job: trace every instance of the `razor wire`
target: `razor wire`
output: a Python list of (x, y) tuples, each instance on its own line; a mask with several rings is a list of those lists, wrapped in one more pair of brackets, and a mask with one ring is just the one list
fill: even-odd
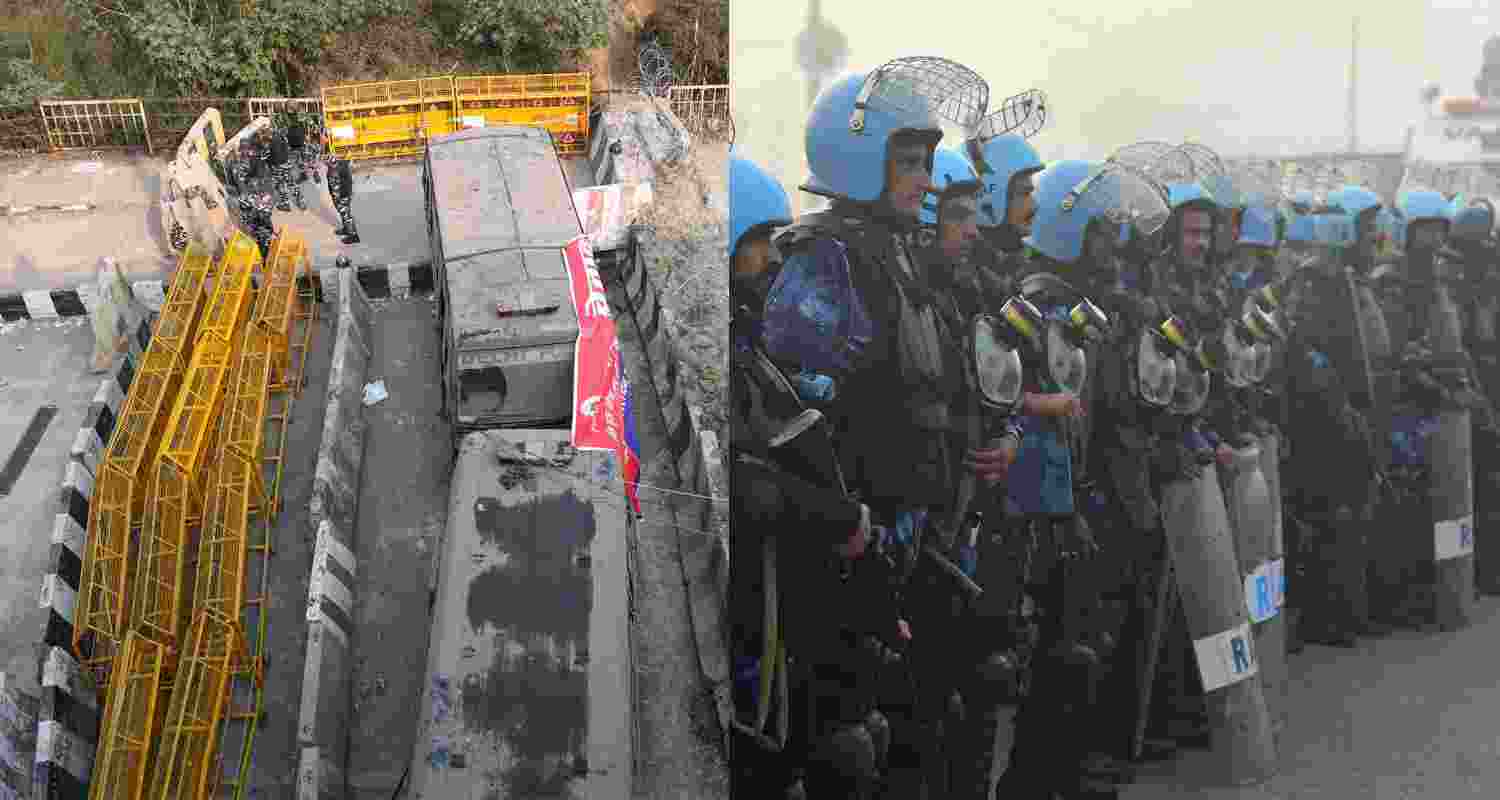
[(638, 49), (638, 74), (640, 91), (645, 95), (656, 98), (669, 98), (674, 80), (673, 69), (669, 54), (661, 46), (657, 40), (651, 38)]

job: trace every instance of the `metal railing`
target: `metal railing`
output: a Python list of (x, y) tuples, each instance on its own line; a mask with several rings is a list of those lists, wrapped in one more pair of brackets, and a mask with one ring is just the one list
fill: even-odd
[(717, 138), (727, 135), (730, 124), (729, 86), (725, 84), (711, 85), (697, 85), (671, 86), (667, 100), (671, 109), (682, 121), (687, 129), (696, 135)]

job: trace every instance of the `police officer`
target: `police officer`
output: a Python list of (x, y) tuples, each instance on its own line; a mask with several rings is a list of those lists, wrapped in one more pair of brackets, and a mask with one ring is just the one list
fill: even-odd
[[(1192, 348), (1203, 333), (1214, 329), (1228, 309), (1220, 274), (1213, 270), (1216, 242), (1228, 234), (1221, 230), (1224, 218), (1212, 195), (1196, 180), (1183, 180), (1166, 185), (1170, 217), (1165, 226), (1166, 250), (1149, 269), (1150, 290), (1160, 312), (1182, 325), (1184, 338), (1176, 344)], [(1166, 625), (1160, 631), (1148, 630), (1148, 635), (1161, 641), (1159, 652), (1151, 654), (1158, 664), (1143, 752), (1152, 757), (1165, 756), (1182, 745), (1206, 746), (1209, 729), (1201, 684), (1181, 602), (1170, 602), (1163, 615), (1155, 617)], [(1174, 355), (1177, 363), (1176, 392), (1167, 412), (1153, 418), (1158, 436), (1153, 443), (1153, 485), (1158, 494), (1169, 482), (1196, 478), (1218, 453), (1218, 442), (1202, 426), (1210, 380), (1194, 351)]]
[[(927, 789), (950, 798), (987, 798), (999, 719), (999, 703), (1014, 699), (1018, 675), (1020, 638), (1007, 597), (1019, 597), (1018, 586), (1008, 579), (1003, 552), (981, 565), (978, 555), (977, 529), (969, 525), (958, 535), (954, 557), (962, 572), (986, 586), (982, 598), (959, 597), (941, 588), (911, 589), (912, 605), (926, 611), (925, 617), (913, 615), (918, 628), (965, 631), (924, 640), (920, 662), (928, 712), (940, 712), (944, 774)], [(923, 259), (950, 331), (965, 331), (975, 314), (998, 312), (1007, 298), (992, 265), (976, 262), (976, 250), (982, 250), (979, 223), (982, 186), (967, 159), (955, 149), (939, 148), (934, 155), (935, 198), (924, 204), (922, 221), (934, 226), (935, 240)], [(995, 446), (1013, 449), (1020, 445), (1020, 428), (1008, 421), (989, 426)], [(961, 455), (969, 446), (969, 426), (960, 424), (951, 433), (950, 452)], [(986, 500), (998, 494), (987, 490), (969, 506), (971, 511), (989, 514)], [(962, 401), (954, 411), (955, 420), (966, 420), (970, 411)], [(952, 342), (951, 353), (966, 353), (963, 340)], [(953, 464), (955, 474), (964, 468), (961, 462)]]
[[(1473, 360), (1475, 373), (1472, 383), (1483, 397), (1484, 416), (1475, 420), (1472, 445), (1476, 526), (1481, 531), (1496, 531), (1500, 507), (1495, 495), (1500, 488), (1500, 432), (1495, 425), (1493, 403), (1497, 389), (1497, 368), (1500, 358), (1500, 294), (1497, 290), (1496, 267), (1500, 259), (1494, 236), (1494, 208), (1488, 201), (1482, 199), (1457, 212), (1451, 225), (1447, 258), (1460, 267), (1465, 298), (1465, 345)], [(1492, 537), (1481, 537), (1476, 540), (1475, 559), (1475, 585), (1480, 594), (1500, 594), (1500, 567), (1496, 557), (1500, 544)]]
[[(1003, 134), (984, 141), (970, 140), (966, 146), (978, 172), (982, 186), (979, 202), (979, 226), (985, 242), (1013, 265), (1024, 253), (1023, 237), (1029, 234), (1036, 208), (1034, 198), (1034, 179), (1045, 166), (1035, 148), (1023, 137), (1016, 134)], [(999, 265), (1003, 276), (1007, 271), (1003, 262)]]
[(1288, 521), (1296, 526), (1304, 563), (1299, 575), (1307, 580), (1297, 592), (1297, 637), (1300, 641), (1346, 647), (1354, 645), (1360, 635), (1381, 635), (1387, 628), (1370, 619), (1366, 571), (1371, 561), (1366, 533), (1372, 508), (1373, 477), (1380, 472), (1369, 416), (1371, 380), (1363, 365), (1379, 361), (1377, 353), (1366, 354), (1363, 348), (1379, 349), (1373, 338), (1377, 325), (1370, 315), (1380, 313), (1372, 298), (1363, 297), (1358, 281), (1364, 278), (1373, 251), (1378, 200), (1366, 191), (1351, 200), (1329, 197), (1333, 211), (1312, 216), (1321, 252), (1299, 275), (1286, 359), (1287, 390), (1292, 411), (1284, 421), (1296, 455), (1286, 463), (1283, 484), (1287, 487)]
[(335, 234), (342, 237), (341, 241), (346, 244), (356, 244), (360, 241), (351, 211), (353, 188), (352, 170), (349, 160), (334, 154), (330, 148), (326, 156), (328, 189), (340, 218), (340, 226), (335, 229)]
[(313, 160), (309, 147), (310, 139), (307, 135), (307, 126), (303, 113), (295, 112), (288, 115), (285, 130), (287, 145), (294, 170), (295, 195), (299, 209), (306, 209), (300, 193), (300, 184), (307, 180), (310, 172), (316, 177), (316, 170), (310, 169)]
[[(1129, 427), (1133, 409), (1113, 392), (1125, 388), (1117, 379), (1094, 380), (1108, 372), (1102, 365), (1115, 354), (1113, 324), (1081, 301), (1091, 292), (1115, 295), (1121, 224), (1134, 217), (1150, 233), (1167, 217), (1164, 200), (1144, 178), (1118, 166), (1066, 160), (1050, 166), (1036, 178), (1036, 219), (1025, 242), (1033, 251), (1030, 276), (1020, 286), (1042, 316), (1028, 366), (1043, 377), (1027, 401), (1026, 442), (1008, 478), (1008, 502), (1020, 518), (1015, 520), (1034, 542), (1025, 579), (1041, 615), (1041, 630), (1029, 672), (1029, 686), (1016, 719), (1015, 744), (1001, 786), (1001, 797), (1115, 797), (1122, 765), (1099, 757), (1110, 747), (1103, 732), (1118, 709), (1101, 702), (1102, 666), (1112, 657), (1119, 632), (1106, 596), (1116, 593), (1139, 545), (1124, 507), (1143, 494), (1108, 477), (1117, 473), (1110, 462), (1121, 455), (1117, 425)], [(1111, 536), (1105, 551), (1090, 530), (1102, 524)], [(1104, 419), (1092, 420), (1082, 414), (1084, 406), (1096, 414), (1096, 403)], [(1111, 445), (1105, 452), (1095, 449), (1095, 442)], [(1115, 732), (1124, 736), (1116, 715)], [(1110, 302), (1126, 311), (1120, 298)]]
[(278, 128), (273, 131), (270, 144), (268, 162), (271, 166), (274, 179), (278, 211), (291, 211), (291, 201), (294, 196), (298, 208), (305, 211), (305, 203), (302, 197), (300, 184), (294, 177), (296, 152), (292, 147), (287, 130)]
[(241, 228), (249, 235), (253, 235), (253, 228), (256, 219), (255, 200), (255, 184), (265, 172), (257, 156), (254, 143), (251, 139), (247, 138), (241, 141), (238, 157), (230, 163), (230, 173), (235, 192), (237, 207)]
[[(812, 178), (804, 190), (831, 198), (830, 210), (802, 218), (776, 241), (786, 261), (768, 297), (764, 337), (769, 355), (794, 371), (832, 377), (838, 393), (829, 411), (837, 429), (840, 460), (850, 487), (870, 508), (890, 550), (900, 553), (903, 570), (917, 564), (929, 512), (951, 503), (954, 479), (946, 432), (952, 424), (950, 410), (963, 380), (948, 364), (941, 314), (919, 262), (919, 212), (930, 182), (933, 153), (943, 134), (936, 110), (950, 88), (930, 84), (900, 61), (835, 81), (820, 94), (809, 115), (805, 152)], [(998, 480), (1010, 455), (1002, 449), (986, 448), (969, 452), (968, 467), (983, 480)], [(919, 714), (915, 725), (898, 733), (908, 757), (920, 753), (920, 763), (930, 763), (933, 732)]]
[[(807, 791), (814, 797), (866, 797), (873, 790), (885, 738), (884, 722), (874, 711), (859, 719), (860, 708), (841, 709), (846, 690), (829, 682), (852, 660), (832, 646), (848, 632), (861, 633), (859, 621), (877, 619), (874, 613), (848, 619), (839, 612), (853, 606), (829, 601), (846, 593), (829, 556), (858, 560), (864, 553), (870, 530), (869, 510), (839, 489), (830, 440), (813, 444), (826, 454), (812, 470), (783, 453), (787, 429), (805, 416), (807, 406), (760, 346), (760, 314), (776, 268), (772, 229), (792, 222), (790, 204), (784, 189), (759, 166), (737, 154), (731, 157), (732, 372), (731, 441), (735, 526), (731, 542), (735, 564), (731, 600), (738, 717), (732, 757), (736, 796), (786, 797), (798, 788), (795, 772), (803, 766), (796, 753), (833, 751), (844, 759), (814, 758), (807, 771)], [(808, 736), (820, 713), (838, 723)], [(802, 434), (827, 439), (825, 430)], [(885, 626), (894, 629), (895, 618), (886, 618)]]
[(251, 208), (249, 220), (249, 233), (257, 242), (263, 260), (268, 259), (270, 245), (274, 236), (273, 213), (275, 207), (273, 178), (267, 175), (263, 175), (252, 181), (252, 187), (249, 193), (251, 198)]

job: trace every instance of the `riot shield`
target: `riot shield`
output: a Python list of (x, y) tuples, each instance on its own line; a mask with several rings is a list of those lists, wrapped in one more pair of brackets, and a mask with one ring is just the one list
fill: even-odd
[(1259, 676), (1274, 729), (1286, 710), (1284, 701), (1287, 673), (1285, 628), (1280, 613), (1280, 553), (1277, 543), (1276, 519), (1279, 514), (1279, 502), (1262, 470), (1262, 447), (1253, 440), (1234, 450), (1232, 461), (1223, 472), (1226, 507), (1234, 537), (1259, 666)]
[[(1454, 403), (1449, 403), (1437, 411), (1434, 434), (1428, 439), (1428, 487), (1436, 564), (1433, 591), (1434, 621), (1446, 631), (1465, 627), (1471, 622), (1474, 611), (1474, 504), (1471, 411)], [(1433, 351), (1432, 375), (1444, 386), (1458, 388), (1468, 383), (1460, 314), (1449, 287), (1440, 285), (1433, 291), (1430, 339)]]
[[(1500, 437), (1485, 426), (1474, 426), (1473, 439), (1475, 495), (1475, 577), (1477, 586), (1482, 593), (1489, 595), (1500, 594)], [(1480, 286), (1473, 305), (1471, 325), (1471, 352), (1483, 393), (1493, 404), (1500, 387), (1500, 333), (1500, 300), (1489, 286)]]
[(1229, 519), (1215, 466), (1209, 464), (1197, 479), (1169, 482), (1162, 490), (1162, 518), (1177, 584), (1209, 711), (1212, 751), (1222, 782), (1232, 785), (1247, 785), (1262, 782), (1275, 774), (1276, 757), (1265, 696), (1257, 676), (1259, 666)]

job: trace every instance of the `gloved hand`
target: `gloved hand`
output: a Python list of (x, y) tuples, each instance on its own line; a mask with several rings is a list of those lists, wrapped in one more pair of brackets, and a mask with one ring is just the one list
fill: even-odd
[(1151, 464), (1157, 478), (1162, 482), (1169, 482), (1177, 480), (1195, 480), (1203, 474), (1203, 468), (1198, 462), (1195, 454), (1179, 441), (1165, 438), (1158, 442), (1152, 453)]
[(995, 486), (1007, 476), (1009, 468), (1015, 459), (1019, 444), (1017, 437), (1009, 435), (989, 443), (984, 449), (969, 450), (964, 461), (965, 468), (969, 469), (987, 486)]
[(869, 507), (860, 503), (860, 522), (851, 533), (849, 539), (835, 548), (838, 555), (845, 559), (854, 560), (862, 557), (870, 541), (872, 529)]

